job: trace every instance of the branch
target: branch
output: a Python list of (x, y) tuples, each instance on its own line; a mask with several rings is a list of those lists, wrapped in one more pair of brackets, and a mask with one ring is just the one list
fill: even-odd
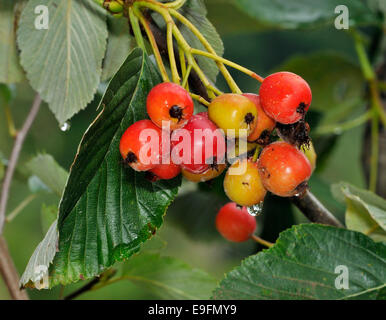
[(6, 171), (4, 181), (1, 192), (0, 205), (0, 236), (3, 230), (7, 205), (11, 183), (16, 166), (20, 153), (22, 146), (30, 128), (39, 110), (41, 103), (41, 97), (37, 94), (35, 98), (30, 111), (25, 121), (21, 130), (17, 134), (16, 138)]
[(291, 200), (299, 209), (311, 222), (324, 224), (342, 228), (344, 227), (319, 201), (308, 189), (301, 198), (299, 197), (292, 197)]
[(25, 290), (20, 290), (19, 285), (19, 276), (9, 252), (5, 239), (0, 235), (0, 273), (2, 276), (10, 294), (11, 298), (17, 300), (28, 300), (29, 298)]

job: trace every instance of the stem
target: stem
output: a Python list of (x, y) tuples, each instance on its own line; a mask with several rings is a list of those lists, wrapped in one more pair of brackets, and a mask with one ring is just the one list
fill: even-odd
[(9, 223), (10, 222), (15, 219), (16, 216), (38, 196), (35, 194), (31, 194), (33, 195), (30, 195), (21, 202), (11, 213), (6, 216), (6, 220), (5, 221)]
[(355, 42), (355, 47), (358, 57), (363, 74), (366, 80), (368, 81), (369, 85), (372, 103), (372, 108), (378, 113), (379, 117), (385, 127), (386, 125), (386, 115), (381, 102), (377, 79), (376, 75), (372, 67), (364, 46), (363, 41), (360, 35), (357, 32), (353, 31), (352, 32)]
[(212, 54), (198, 49), (191, 49), (191, 53), (194, 55), (199, 55), (207, 57), (215, 61), (220, 62), (240, 71), (255, 79), (256, 79), (261, 82), (265, 80), (259, 76), (254, 72), (250, 70), (231, 61), (217, 55)]
[(260, 149), (259, 145), (258, 147), (257, 145), (253, 155), (252, 160), (254, 162), (256, 162), (257, 161)]
[(16, 130), (12, 115), (9, 106), (7, 102), (4, 106), (4, 109), (7, 121), (9, 134), (12, 138), (15, 138), (17, 135), (17, 130)]
[[(218, 55), (213, 48), (207, 40), (195, 26), (191, 22), (178, 12), (174, 9), (169, 10), (170, 14), (176, 18), (187, 27), (188, 27), (191, 32), (195, 35), (205, 48), (208, 52), (216, 56)], [(238, 86), (223, 63), (220, 61), (216, 61), (218, 67), (221, 72), (226, 80), (232, 92), (237, 93), (242, 93)]]
[(209, 102), (202, 97), (196, 94), (190, 93), (190, 95), (191, 97), (199, 102), (204, 105), (208, 107), (210, 104)]
[(20, 153), (22, 146), (32, 124), (35, 119), (40, 107), (42, 101), (38, 93), (35, 98), (30, 111), (23, 125), (22, 129), (18, 132), (9, 161), (5, 175), (1, 193), (0, 202), (0, 236), (3, 230), (7, 205), (11, 183), (16, 166)]
[(258, 243), (264, 246), (269, 248), (273, 246), (274, 244), (261, 238), (254, 234), (252, 236), (251, 234), (251, 239), (252, 239)]
[(166, 3), (162, 4), (166, 7), (171, 8), (177, 10), (183, 6), (185, 4), (186, 0), (177, 0), (173, 2)]
[(344, 226), (328, 211), (310, 191), (306, 189), (306, 191), (302, 197), (292, 197), (291, 200), (299, 209), (311, 222), (323, 224), (343, 228)]
[(138, 18), (135, 15), (132, 7), (129, 7), (129, 18), (130, 22), (134, 35), (137, 45), (144, 51), (146, 52), (146, 49), (142, 35), (142, 33), (140, 27)]
[(19, 276), (9, 252), (7, 244), (3, 236), (0, 236), (0, 273), (4, 280), (6, 286), (12, 299), (17, 300), (28, 300), (29, 298), (25, 290), (20, 290), (19, 285)]
[(185, 70), (185, 75), (182, 83), (182, 87), (186, 88), (188, 84), (188, 81), (190, 73), (192, 69), (192, 66), (190, 65), (188, 65), (188, 67), (186, 71)]
[(176, 62), (174, 54), (173, 35), (173, 26), (174, 22), (169, 20), (169, 21), (165, 22), (167, 23), (167, 44), (168, 50), (169, 62), (171, 69), (172, 74), (173, 82), (179, 84), (180, 82), (180, 77), (178, 73), (177, 68)]
[(373, 112), (372, 110), (368, 110), (368, 111), (356, 118), (343, 123), (338, 124), (334, 125), (328, 125), (319, 127), (315, 130), (314, 134), (320, 136), (321, 135), (341, 133), (348, 130), (352, 129), (365, 123), (370, 119), (373, 117)]
[(378, 173), (378, 169), (379, 147), (379, 122), (378, 115), (375, 115), (372, 120), (371, 129), (371, 149), (370, 166), (369, 189), (370, 191), (375, 192), (376, 192), (377, 181)]
[(158, 66), (164, 82), (169, 82), (169, 78), (165, 67), (163, 63), (162, 58), (153, 34), (148, 24), (148, 22), (143, 16), (141, 12), (134, 7), (134, 12), (139, 19), (144, 28), (154, 53), (156, 61)]
[(72, 300), (86, 292), (89, 291), (93, 290), (94, 286), (98, 284), (100, 282), (100, 278), (95, 278), (92, 280), (84, 286), (80, 288), (74, 292), (63, 298), (63, 300)]

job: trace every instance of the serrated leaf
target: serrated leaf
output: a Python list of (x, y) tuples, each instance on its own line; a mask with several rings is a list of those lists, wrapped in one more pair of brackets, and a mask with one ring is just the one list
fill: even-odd
[(0, 4), (0, 82), (9, 84), (18, 82), (23, 79), (24, 74), (19, 62), (18, 52), (16, 46), (16, 31), (15, 29), (17, 25), (17, 8), (21, 1), (7, 0), (2, 0)]
[(92, 277), (99, 274), (115, 262), (126, 259), (139, 250), (139, 246), (148, 239), (163, 222), (163, 215), (176, 194), (180, 179), (152, 183), (145, 179), (143, 174), (123, 166), (119, 150), (119, 140), (126, 128), (136, 121), (146, 117), (146, 96), (153, 86), (159, 83), (161, 79), (153, 64), (140, 49), (135, 49), (129, 56), (111, 81), (101, 102), (102, 111), (84, 134), (71, 170), (59, 208), (59, 250), (50, 269), (51, 280), (50, 287), (60, 283), (65, 284)]
[(360, 68), (344, 56), (331, 52), (320, 52), (307, 55), (299, 55), (291, 58), (280, 66), (278, 70), (290, 71), (301, 75), (309, 84), (312, 89), (313, 98), (311, 108), (324, 114), (318, 125), (337, 123), (342, 118), (347, 116), (354, 107), (358, 106), (362, 100), (363, 86), (363, 78)]
[[(183, 15), (195, 26), (198, 28), (214, 49), (219, 56), (222, 56), (224, 52), (224, 48), (223, 43), (215, 28), (207, 18), (207, 11), (204, 2), (201, 0), (188, 0), (185, 5), (178, 11)], [(216, 82), (216, 78), (218, 74), (218, 69), (216, 63), (209, 59), (204, 57), (197, 57), (198, 63), (210, 80), (214, 83)], [(204, 46), (200, 42), (187, 27), (177, 22), (177, 24), (181, 32), (191, 47), (203, 50), (205, 50)]]
[[(241, 265), (227, 274), (213, 294), (215, 299), (352, 299), (360, 297), (362, 299), (376, 299), (378, 295), (386, 285), (386, 246), (381, 243), (376, 243), (361, 233), (348, 230), (314, 224), (307, 224), (296, 226), (282, 233), (273, 247), (244, 260)], [(335, 283), (341, 272), (335, 271), (338, 266), (346, 266), (348, 271), (348, 289), (337, 289)]]
[(54, 258), (57, 248), (58, 233), (57, 228), (57, 220), (51, 226), (43, 240), (39, 244), (35, 250), (29, 261), (25, 270), (20, 280), (20, 286), (25, 287), (35, 287), (35, 283), (47, 276), (49, 271), (49, 267)]
[(43, 2), (48, 9), (49, 15), (49, 22), (48, 29), (35, 29), (35, 20), (38, 16), (33, 12), (37, 6), (42, 4), (42, 0), (30, 0), (22, 12), (17, 36), (17, 40), (21, 53), (21, 63), (26, 72), (31, 85), (49, 105), (58, 120), (61, 124), (86, 107), (93, 97), (100, 81), (102, 62), (106, 47), (107, 30), (104, 13), (91, 0), (70, 0), (66, 1), (50, 0)]
[(234, 0), (236, 5), (247, 14), (255, 19), (259, 24), (272, 29), (285, 29), (312, 28), (326, 26), (334, 27), (334, 21), (339, 14), (335, 13), (335, 8), (340, 5), (344, 5), (348, 7), (350, 27), (371, 24), (376, 24), (378, 20), (377, 16), (369, 9), (363, 1), (359, 0), (299, 0), (295, 1), (281, 0)]
[(51, 155), (47, 154), (39, 154), (29, 161), (26, 166), (30, 173), (37, 177), (46, 187), (60, 197), (61, 197), (66, 182), (68, 177), (67, 171), (60, 166)]
[(375, 241), (382, 241), (386, 242), (386, 200), (369, 191), (360, 189), (347, 183), (343, 183), (336, 184), (332, 186), (332, 192), (336, 199), (347, 205), (345, 220), (346, 220), (346, 225), (349, 229), (361, 232), (369, 236)]
[(109, 37), (108, 35), (107, 47), (105, 57), (103, 61), (102, 75), (101, 80), (104, 81), (109, 79), (117, 72), (119, 68), (125, 60), (128, 53), (135, 47), (135, 42), (130, 34), (130, 30), (128, 22), (126, 19), (118, 19), (113, 17), (109, 17), (107, 21), (108, 23)]
[(192, 299), (196, 300), (203, 299), (209, 299), (210, 295), (216, 284), (216, 280), (205, 272), (199, 269), (193, 268), (185, 263), (177, 259), (156, 254), (145, 253), (133, 257), (127, 262), (123, 266), (121, 277), (134, 283), (142, 288), (149, 289), (147, 290), (161, 299)]

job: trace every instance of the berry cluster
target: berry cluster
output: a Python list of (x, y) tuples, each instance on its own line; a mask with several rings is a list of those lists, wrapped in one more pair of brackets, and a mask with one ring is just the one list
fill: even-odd
[[(300, 195), (307, 189), (307, 182), (315, 165), (315, 155), (312, 146), (287, 140), (282, 129), (288, 126), (297, 126), (301, 122), (306, 129), (304, 118), (312, 99), (311, 91), (307, 83), (299, 76), (289, 72), (279, 72), (264, 78), (258, 94), (222, 94), (214, 98), (208, 106), (208, 111), (193, 115), (194, 105), (189, 92), (179, 85), (167, 81), (152, 88), (147, 98), (147, 110), (150, 120), (140, 120), (129, 127), (122, 136), (120, 144), (120, 152), (125, 162), (135, 170), (148, 172), (148, 178), (152, 181), (175, 178), (181, 172), (186, 179), (195, 182), (208, 181), (218, 176), (228, 168), (224, 180), (224, 191), (232, 202), (223, 207), (217, 215), (216, 225), (220, 233), (226, 238), (233, 241), (244, 241), (250, 238), (257, 226), (254, 217), (248, 214), (247, 207), (261, 204), (268, 191), (278, 196), (287, 197)], [(279, 132), (279, 141), (273, 134), (275, 127)], [(301, 133), (308, 137), (308, 131)]]

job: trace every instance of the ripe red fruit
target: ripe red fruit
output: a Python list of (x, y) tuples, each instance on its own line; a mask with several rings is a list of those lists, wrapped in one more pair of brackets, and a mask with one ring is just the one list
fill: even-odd
[(256, 229), (256, 219), (248, 213), (246, 207), (241, 207), (237, 206), (235, 202), (230, 202), (221, 208), (217, 215), (216, 220), (216, 227), (218, 231), (222, 236), (228, 240), (235, 242), (242, 242), (248, 240), (255, 231)]
[(249, 99), (255, 104), (257, 111), (257, 120), (256, 127), (248, 137), (248, 141), (252, 141), (261, 140), (258, 142), (264, 142), (268, 139), (270, 134), (275, 127), (275, 121), (266, 114), (261, 106), (260, 102), (260, 98), (258, 95), (249, 93), (242, 94)]
[(181, 172), (181, 167), (177, 165), (172, 162), (168, 163), (170, 164), (162, 164), (156, 165), (153, 169), (149, 170), (149, 177), (151, 181), (164, 180), (172, 179), (179, 175)]
[(265, 188), (274, 194), (284, 197), (290, 197), (303, 192), (307, 186), (307, 182), (311, 175), (312, 171), (311, 164), (305, 155), (295, 147), (285, 142), (278, 141), (267, 146), (263, 149), (258, 162), (259, 173), (263, 184)]
[(203, 173), (211, 167), (216, 167), (218, 163), (222, 163), (225, 158), (225, 145), (226, 145), (224, 136), (214, 123), (208, 118), (207, 113), (199, 113), (199, 114), (192, 116), (188, 123), (183, 128), (173, 131), (171, 136), (172, 158), (176, 164), (180, 164), (182, 168), (193, 173)]
[(149, 120), (140, 120), (131, 125), (123, 134), (120, 141), (120, 152), (125, 162), (137, 171), (146, 171), (151, 169), (161, 162), (161, 152), (162, 130)]
[(193, 101), (188, 92), (182, 87), (174, 83), (165, 82), (155, 86), (148, 95), (147, 100), (147, 112), (150, 118), (158, 127), (162, 128), (162, 121), (168, 121), (170, 124), (170, 129), (172, 130), (183, 127), (193, 114), (194, 108)]
[(267, 115), (279, 123), (290, 124), (297, 122), (304, 117), (311, 103), (312, 97), (311, 89), (305, 80), (296, 74), (289, 72), (279, 72), (269, 75), (262, 83), (259, 92), (261, 105)]

